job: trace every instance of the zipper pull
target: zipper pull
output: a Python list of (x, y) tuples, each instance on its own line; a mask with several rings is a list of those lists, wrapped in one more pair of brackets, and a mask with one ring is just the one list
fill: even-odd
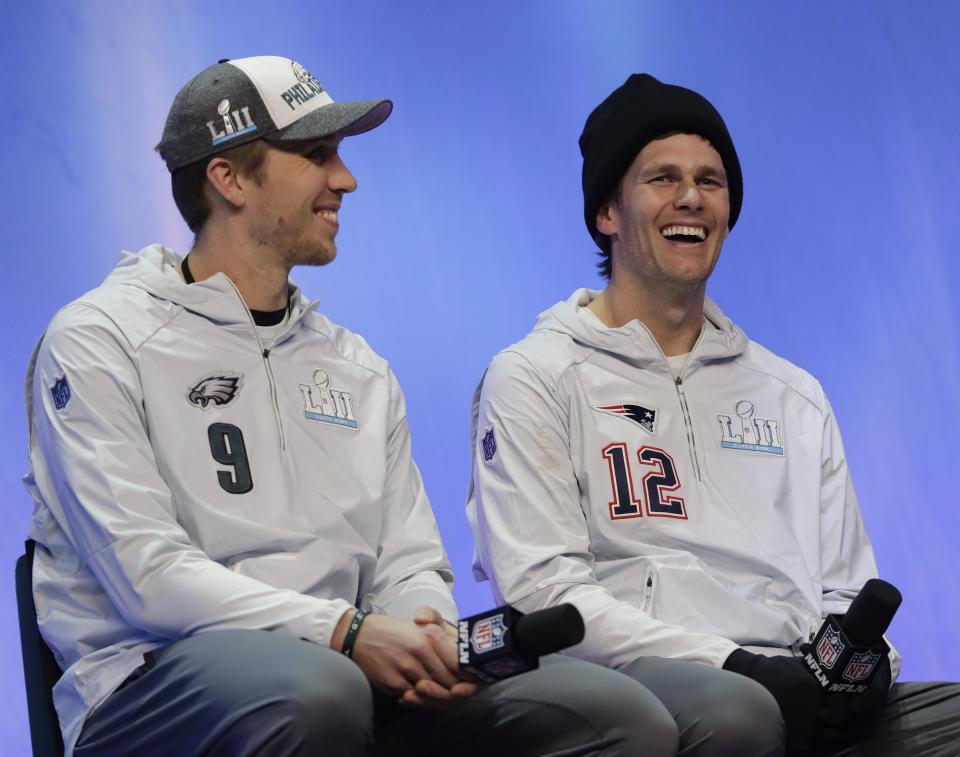
[(268, 359), (269, 357), (270, 351), (268, 348), (264, 348), (262, 355), (264, 359)]

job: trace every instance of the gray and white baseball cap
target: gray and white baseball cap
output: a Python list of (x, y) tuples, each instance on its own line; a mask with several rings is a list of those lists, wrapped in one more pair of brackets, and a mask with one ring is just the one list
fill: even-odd
[(300, 64), (282, 56), (259, 56), (231, 60), (224, 60), (202, 71), (184, 86), (176, 96), (169, 112), (158, 149), (170, 172), (243, 144), (262, 138), (272, 141), (288, 141), (317, 139), (337, 133), (347, 137), (375, 128), (390, 115), (393, 105), (390, 100), (335, 102), (321, 84)]

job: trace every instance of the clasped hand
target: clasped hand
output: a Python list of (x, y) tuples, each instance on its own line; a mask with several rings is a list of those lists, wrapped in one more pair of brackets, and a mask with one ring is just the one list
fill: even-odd
[(403, 704), (425, 706), (441, 704), (473, 695), (478, 687), (474, 679), (459, 669), (456, 630), (445, 622), (439, 612), (433, 608), (424, 606), (417, 609), (413, 622), (385, 615), (371, 614), (365, 619), (355, 642), (352, 658), (374, 685), (395, 697)]

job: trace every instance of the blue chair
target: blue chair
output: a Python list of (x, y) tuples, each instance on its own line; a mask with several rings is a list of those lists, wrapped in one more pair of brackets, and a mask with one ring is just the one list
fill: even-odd
[(18, 558), (15, 569), (15, 579), (25, 683), (32, 748), (34, 757), (62, 757), (64, 750), (59, 722), (52, 700), (52, 689), (62, 673), (39, 631), (32, 589), (32, 568), (35, 544), (32, 540), (27, 540), (25, 554)]

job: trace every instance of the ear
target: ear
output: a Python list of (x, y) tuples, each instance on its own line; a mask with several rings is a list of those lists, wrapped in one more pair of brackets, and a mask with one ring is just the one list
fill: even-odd
[(613, 236), (619, 233), (619, 213), (614, 200), (610, 200), (601, 205), (597, 212), (595, 222), (598, 231), (607, 236)]
[(228, 203), (236, 208), (242, 207), (246, 201), (244, 190), (246, 182), (239, 174), (230, 160), (222, 157), (215, 157), (207, 163), (206, 173), (207, 179), (217, 194), (221, 196)]

